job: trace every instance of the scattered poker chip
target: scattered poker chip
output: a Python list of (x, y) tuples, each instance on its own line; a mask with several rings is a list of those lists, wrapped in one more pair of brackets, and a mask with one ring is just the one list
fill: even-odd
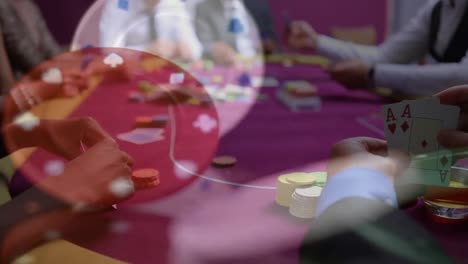
[(238, 84), (243, 87), (246, 87), (251, 85), (252, 83), (252, 81), (250, 77), (247, 73), (244, 73), (240, 75), (238, 80)]
[(212, 162), (213, 167), (222, 168), (227, 168), (235, 166), (237, 164), (237, 160), (235, 157), (229, 156), (220, 156), (215, 158), (214, 158)]
[(131, 102), (144, 102), (145, 100), (145, 96), (142, 94), (136, 91), (130, 91), (128, 95), (128, 100)]
[(299, 186), (310, 185), (314, 184), (316, 180), (314, 176), (308, 173), (293, 173), (286, 176), (286, 180), (292, 184), (296, 186)]
[(290, 81), (285, 84), (286, 89), (290, 95), (297, 97), (313, 97), (317, 96), (317, 92), (318, 92), (317, 88), (308, 82), (306, 81)]
[(132, 180), (135, 185), (135, 188), (138, 190), (146, 189), (155, 187), (159, 185), (160, 183), (159, 175), (159, 171), (158, 171), (154, 169), (139, 169), (141, 170), (137, 170), (132, 173)]
[(150, 183), (156, 181), (156, 180), (159, 181), (159, 171), (154, 169), (139, 169), (141, 170), (137, 170), (132, 173), (132, 180), (136, 183)]
[(135, 128), (162, 128), (166, 127), (168, 119), (168, 117), (166, 116), (159, 115), (154, 117), (148, 116), (140, 116), (136, 118), (135, 123)]
[(169, 121), (169, 116), (165, 115), (157, 115), (153, 117), (153, 121), (155, 126), (159, 128), (162, 128), (166, 126), (168, 121)]

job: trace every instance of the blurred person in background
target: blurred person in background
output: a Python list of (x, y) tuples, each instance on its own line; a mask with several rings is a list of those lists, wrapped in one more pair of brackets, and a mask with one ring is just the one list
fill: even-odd
[[(329, 70), (331, 77), (345, 86), (358, 89), (372, 89), (376, 87), (385, 87), (398, 92), (410, 95), (429, 95), (442, 90), (446, 87), (464, 84), (468, 83), (468, 37), (468, 0), (438, 0), (427, 3), (404, 29), (379, 46), (379, 47), (359, 45), (334, 39), (317, 33), (307, 22), (297, 21), (292, 23), (289, 30), (289, 43), (293, 48), (314, 50), (319, 54), (332, 59), (336, 64)], [(423, 59), (429, 53), (431, 63), (426, 65), (412, 64)]]
[(168, 59), (175, 59), (189, 62), (200, 58), (202, 52), (202, 48), (194, 31), (190, 15), (187, 9), (185, 2), (180, 0), (135, 0), (129, 1), (107, 0), (105, 4), (99, 27), (100, 29), (100, 47), (125, 47), (150, 52)]
[(199, 3), (196, 7), (194, 21), (197, 35), (201, 42), (203, 47), (203, 51), (205, 56), (213, 59), (216, 63), (226, 65), (232, 65), (240, 63), (241, 58), (247, 58), (255, 56), (260, 48), (258, 44), (260, 40), (255, 25), (243, 1), (239, 0), (212, 0)]
[[(2, 84), (4, 79), (11, 79), (12, 74), (15, 79), (31, 70), (40, 63), (57, 55), (62, 51), (60, 47), (51, 34), (37, 5), (32, 0), (4, 0), (0, 2), (0, 28), (4, 46), (10, 67), (6, 68), (2, 67), (1, 72)], [(3, 86), (2, 90), (10, 88)]]

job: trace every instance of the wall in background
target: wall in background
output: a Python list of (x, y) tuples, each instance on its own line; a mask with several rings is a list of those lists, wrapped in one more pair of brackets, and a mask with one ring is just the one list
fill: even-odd
[(284, 23), (281, 17), (282, 12), (288, 12), (293, 19), (299, 19), (309, 21), (316, 29), (320, 33), (325, 34), (329, 34), (332, 27), (359, 27), (371, 25), (375, 26), (377, 33), (377, 40), (380, 42), (385, 38), (387, 26), (387, 0), (297, 0), (270, 0), (275, 14), (276, 29), (280, 32), (284, 32)]
[[(373, 25), (377, 30), (377, 37), (379, 41), (382, 41), (386, 35), (387, 23), (387, 0), (279, 0), (270, 0), (271, 5), (276, 27), (278, 33), (284, 32), (284, 22), (282, 18), (282, 14), (285, 10), (289, 13), (292, 19), (301, 19), (311, 22), (317, 29), (320, 33), (328, 34), (332, 26), (362, 26)], [(81, 18), (87, 9), (95, 0), (35, 0), (39, 5), (44, 15), (51, 30), (61, 44), (68, 44), (71, 40), (74, 32)]]

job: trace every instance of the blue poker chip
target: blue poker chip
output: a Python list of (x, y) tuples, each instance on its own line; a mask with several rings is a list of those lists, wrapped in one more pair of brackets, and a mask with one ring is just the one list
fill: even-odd
[(249, 75), (250, 74), (244, 73), (243, 73), (239, 76), (238, 83), (239, 85), (243, 87), (251, 86), (251, 79)]

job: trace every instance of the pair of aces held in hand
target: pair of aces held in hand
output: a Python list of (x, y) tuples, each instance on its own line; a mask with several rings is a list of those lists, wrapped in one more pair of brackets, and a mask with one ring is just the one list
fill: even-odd
[(384, 106), (382, 110), (382, 114), (385, 124), (385, 133), (388, 143), (388, 148), (404, 151), (410, 153), (412, 157), (412, 161), (409, 169), (402, 178), (403, 182), (410, 183), (431, 185), (448, 186), (451, 178), (451, 167), (454, 163), (453, 152), (440, 145), (437, 138), (440, 131), (444, 129), (457, 129), (460, 111), (458, 106), (441, 105), (438, 98), (430, 98), (421, 100), (405, 101), (398, 103)]

